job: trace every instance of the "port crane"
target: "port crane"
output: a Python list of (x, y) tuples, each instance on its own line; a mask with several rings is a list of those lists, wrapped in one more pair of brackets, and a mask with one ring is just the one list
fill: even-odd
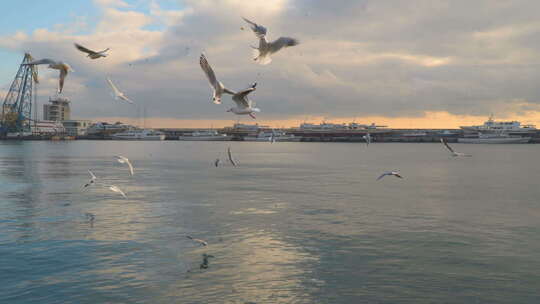
[(25, 53), (24, 58), (4, 100), (0, 118), (0, 136), (5, 137), (8, 133), (15, 134), (20, 136), (31, 135), (32, 130), (31, 125), (34, 120), (32, 117), (32, 103), (37, 96), (38, 73), (37, 66), (23, 65), (34, 60), (30, 53)]

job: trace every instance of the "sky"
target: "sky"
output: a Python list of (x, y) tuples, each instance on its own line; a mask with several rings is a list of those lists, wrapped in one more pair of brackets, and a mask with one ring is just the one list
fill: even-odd
[[(454, 128), (464, 125), (482, 123), (491, 113), (499, 120), (517, 120), (540, 125), (540, 74), (538, 52), (540, 48), (540, 23), (536, 15), (540, 8), (540, 2), (532, 0), (333, 0), (72, 0), (28, 1), (11, 1), (3, 6), (3, 17), (0, 21), (0, 97), (2, 101), (26, 51), (36, 58), (51, 58), (69, 63), (75, 71), (69, 74), (62, 95), (72, 99), (72, 118), (139, 123), (145, 112), (147, 127), (218, 127), (230, 125), (236, 121), (277, 126), (292, 126), (304, 122), (349, 122), (382, 124), (397, 128)], [(262, 111), (255, 120), (225, 112), (234, 105), (228, 94), (221, 105), (213, 105), (211, 90), (198, 62), (201, 52), (205, 53), (219, 80), (232, 90), (240, 90), (257, 80), (257, 90), (249, 96)], [(300, 45), (277, 52), (269, 65), (254, 64), (251, 46), (259, 43), (241, 16), (268, 27), (269, 41), (284, 36), (298, 38)], [(38, 99), (41, 105), (56, 93), (58, 72), (41, 65)], [(105, 78), (110, 77), (136, 104), (131, 105), (113, 100)], [(94, 50), (111, 49), (107, 58), (91, 60), (73, 47), (74, 41)]]

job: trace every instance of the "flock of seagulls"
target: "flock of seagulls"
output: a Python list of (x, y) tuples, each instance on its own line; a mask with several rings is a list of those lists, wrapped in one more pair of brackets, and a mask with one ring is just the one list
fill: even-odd
[[(221, 104), (221, 99), (223, 94), (228, 94), (232, 95), (232, 99), (237, 105), (226, 111), (239, 115), (248, 115), (254, 119), (256, 119), (255, 113), (262, 111), (259, 108), (255, 107), (255, 103), (247, 97), (249, 94), (256, 90), (257, 83), (256, 82), (247, 88), (237, 92), (228, 89), (222, 82), (218, 80), (214, 71), (206, 58), (205, 54), (201, 54), (199, 61), (200, 65), (208, 80), (212, 89), (212, 101), (216, 104)], [(266, 37), (267, 29), (263, 26), (255, 23), (247, 19), (242, 17), (249, 24), (259, 41), (259, 47), (251, 46), (256, 52), (254, 59), (255, 62), (265, 65), (270, 63), (272, 60), (270, 56), (271, 55), (286, 47), (297, 46), (299, 43), (297, 39), (286, 37), (281, 37), (272, 42), (267, 42)]]
[[(99, 182), (97, 176), (90, 170), (88, 170), (89, 175), (90, 173), (91, 179), (82, 187), (85, 188), (89, 187), (93, 185), (98, 185), (98, 184), (111, 191), (120, 194), (123, 198), (127, 199), (128, 198), (124, 191), (117, 186), (116, 185), (112, 185), (106, 184)], [(119, 155), (114, 157), (116, 158), (116, 159), (119, 163), (127, 165), (130, 175), (133, 176), (134, 174), (134, 170), (132, 165), (128, 158), (127, 158), (123, 156)]]
[[(248, 96), (257, 89), (257, 82), (240, 91), (234, 91), (228, 88), (218, 79), (204, 52), (199, 59), (200, 66), (208, 80), (212, 91), (212, 102), (217, 105), (221, 105), (223, 94), (231, 95), (235, 105), (226, 111), (239, 115), (248, 115), (254, 119), (256, 118), (255, 113), (262, 112)], [(242, 18), (249, 26), (258, 40), (258, 47), (251, 46), (254, 50), (253, 61), (262, 65), (266, 65), (272, 62), (271, 56), (285, 48), (299, 45), (298, 39), (287, 37), (280, 37), (270, 43), (267, 39), (267, 28), (243, 17)], [(49, 68), (59, 70), (58, 94), (62, 93), (65, 80), (69, 72), (73, 72), (71, 66), (64, 62), (46, 58), (32, 61), (24, 64), (34, 66), (47, 64)], [(90, 179), (82, 188), (87, 188), (95, 185), (99, 185), (127, 199), (126, 193), (116, 185), (101, 183), (97, 176), (89, 169)], [(95, 51), (76, 43), (74, 45), (77, 50), (86, 54), (88, 58), (94, 60), (108, 56), (109, 48), (101, 51)], [(132, 100), (114, 84), (110, 77), (105, 77), (114, 98), (133, 105)], [(126, 165), (130, 176), (134, 176), (134, 168), (129, 159), (118, 154), (114, 159), (122, 165)], [(441, 138), (441, 143), (448, 149), (453, 157), (466, 157), (470, 155), (454, 151), (445, 140)], [(387, 176), (404, 179), (398, 170), (385, 172), (378, 177), (377, 181)], [(209, 246), (207, 241), (187, 235), (186, 238), (203, 247)], [(206, 269), (209, 265), (209, 258), (215, 257), (204, 253), (200, 269)], [(232, 155), (230, 146), (227, 150), (228, 161), (236, 168), (237, 164)], [(371, 135), (368, 133), (363, 136), (367, 147), (372, 142)], [(86, 216), (93, 223), (95, 216), (87, 212)], [(220, 167), (220, 160), (218, 157), (214, 162), (215, 167)], [(275, 133), (268, 139), (271, 143), (275, 142)]]
[[(248, 98), (248, 95), (256, 90), (257, 83), (255, 82), (247, 88), (236, 92), (229, 89), (221, 82), (217, 78), (205, 55), (201, 54), (199, 62), (210, 83), (213, 93), (212, 101), (216, 104), (221, 104), (221, 99), (223, 94), (230, 94), (236, 106), (230, 108), (226, 111), (239, 115), (248, 115), (254, 119), (256, 118), (255, 113), (262, 111), (256, 107), (254, 102)], [(284, 48), (299, 45), (298, 39), (287, 37), (280, 37), (274, 41), (269, 42), (266, 37), (268, 28), (242, 17), (244, 21), (248, 23), (257, 38), (259, 43), (258, 47), (252, 46), (256, 54), (253, 60), (258, 63), (264, 65), (268, 64), (272, 61), (271, 56)], [(33, 66), (47, 64), (49, 68), (59, 70), (59, 80), (57, 93), (61, 94), (63, 90), (65, 80), (69, 72), (74, 72), (70, 65), (62, 61), (45, 58), (44, 59), (36, 60), (23, 64)], [(94, 60), (108, 56), (109, 48), (99, 51), (95, 51), (75, 42), (74, 47), (79, 51), (86, 54), (88, 58)], [(108, 76), (106, 80), (112, 91), (113, 97), (117, 100), (122, 100), (130, 104), (134, 104), (132, 100), (128, 98), (124, 92), (120, 91)]]

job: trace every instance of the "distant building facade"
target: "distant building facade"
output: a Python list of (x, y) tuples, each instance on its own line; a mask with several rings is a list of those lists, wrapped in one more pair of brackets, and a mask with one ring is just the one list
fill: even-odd
[(43, 107), (43, 119), (46, 121), (59, 121), (70, 120), (70, 116), (71, 112), (70, 107), (70, 100), (66, 98), (57, 97), (53, 99), (49, 97), (49, 104), (45, 104)]
[(88, 129), (92, 123), (90, 120), (63, 120), (62, 123), (68, 136), (83, 136), (87, 135)]

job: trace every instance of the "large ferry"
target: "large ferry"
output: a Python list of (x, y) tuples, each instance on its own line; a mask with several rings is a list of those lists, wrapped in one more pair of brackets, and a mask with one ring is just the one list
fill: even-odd
[(165, 134), (159, 131), (148, 129), (133, 129), (111, 135), (112, 139), (125, 140), (146, 140), (161, 141), (165, 139)]
[(231, 140), (231, 137), (225, 134), (221, 134), (219, 133), (215, 130), (210, 130), (206, 131), (196, 131), (179, 136), (179, 140), (188, 141), (227, 141)]
[(482, 125), (474, 126), (461, 126), (460, 128), (466, 133), (481, 133), (485, 134), (490, 133), (501, 133), (511, 135), (525, 135), (533, 133), (537, 131), (536, 127), (533, 125), (521, 125), (521, 123), (517, 121), (494, 121), (491, 115), (488, 120)]

